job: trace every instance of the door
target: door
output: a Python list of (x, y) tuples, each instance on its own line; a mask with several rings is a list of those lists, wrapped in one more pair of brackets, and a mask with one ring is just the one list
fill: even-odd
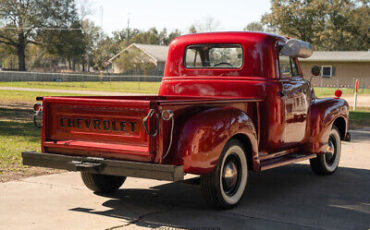
[(308, 82), (303, 79), (298, 70), (296, 62), (294, 58), (286, 56), (279, 56), (280, 70), (280, 79), (282, 86), (282, 98), (285, 110), (284, 113), (284, 121), (285, 119), (284, 127), (284, 143), (288, 145), (295, 145), (300, 143), (304, 141), (306, 136), (307, 121), (308, 109), (310, 102), (310, 98), (308, 97), (309, 91), (309, 86)]

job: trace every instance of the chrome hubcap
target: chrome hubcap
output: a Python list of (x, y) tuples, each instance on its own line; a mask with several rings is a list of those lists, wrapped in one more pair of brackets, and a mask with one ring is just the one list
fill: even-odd
[(224, 165), (224, 167), (222, 177), (223, 188), (226, 194), (231, 195), (233, 195), (236, 191), (240, 181), (238, 169), (238, 164), (237, 159), (233, 156), (229, 156)]
[(325, 159), (328, 164), (332, 164), (334, 162), (335, 158), (336, 151), (335, 148), (335, 142), (334, 137), (330, 136), (329, 138), (328, 145), (328, 149), (325, 155)]

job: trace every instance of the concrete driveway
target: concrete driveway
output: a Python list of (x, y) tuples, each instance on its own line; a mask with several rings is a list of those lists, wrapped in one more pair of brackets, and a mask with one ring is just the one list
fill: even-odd
[(95, 195), (83, 186), (78, 173), (67, 173), (29, 178), (0, 184), (0, 229), (126, 229), (154, 228), (159, 229), (280, 229), (370, 229), (370, 130), (352, 131), (353, 142), (349, 143), (343, 142), (342, 151), (341, 168), (332, 176), (317, 176), (312, 173), (307, 162), (269, 170), (259, 174), (250, 175), (247, 191), (240, 205), (235, 209), (224, 211), (209, 210), (203, 201), (196, 178), (191, 178), (181, 183), (170, 183), (152, 180), (128, 178), (121, 190), (110, 196)]

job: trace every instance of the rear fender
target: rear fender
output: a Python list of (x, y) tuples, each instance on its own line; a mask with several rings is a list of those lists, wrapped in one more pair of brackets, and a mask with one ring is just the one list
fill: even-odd
[(253, 160), (253, 168), (258, 168), (259, 163), (258, 158), (258, 145), (255, 127), (251, 119), (247, 114), (240, 110), (232, 107), (217, 107), (198, 112), (186, 120), (181, 130), (181, 133), (175, 141), (176, 150), (175, 152), (182, 158), (184, 166), (184, 172), (198, 174), (205, 174), (211, 172), (215, 167), (218, 161), (220, 155), (226, 143), (235, 135), (245, 135), (250, 143), (242, 143), (245, 144), (250, 144), (251, 157), (248, 158)]
[(340, 119), (345, 123), (342, 127), (338, 127), (342, 137), (342, 140), (345, 136), (347, 131), (348, 117), (348, 104), (345, 100), (341, 99), (333, 98), (324, 98), (322, 99), (315, 99), (311, 107), (311, 111), (310, 124), (311, 124), (310, 135), (309, 141), (306, 147), (309, 152), (319, 154), (325, 153), (327, 151), (328, 143), (328, 139), (334, 122)]

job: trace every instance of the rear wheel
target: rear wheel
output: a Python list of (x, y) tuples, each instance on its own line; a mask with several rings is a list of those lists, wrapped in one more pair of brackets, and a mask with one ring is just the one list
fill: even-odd
[(312, 159), (310, 159), (310, 164), (312, 169), (316, 174), (323, 175), (328, 175), (334, 173), (337, 169), (339, 164), (341, 152), (341, 142), (340, 135), (338, 130), (334, 125), (330, 133), (328, 141), (328, 151), (324, 154), (317, 155), (317, 157)]
[(107, 175), (97, 174), (86, 172), (81, 172), (81, 177), (85, 185), (91, 190), (95, 192), (111, 193), (114, 192), (119, 189), (126, 179), (126, 177), (120, 176), (113, 176)]
[(201, 176), (201, 189), (204, 197), (208, 205), (214, 208), (219, 208), (224, 209), (231, 208), (237, 205), (241, 199), (244, 193), (247, 182), (248, 172), (247, 160), (246, 158), (245, 151), (241, 143), (237, 140), (232, 140), (225, 145), (215, 169), (209, 174)]

